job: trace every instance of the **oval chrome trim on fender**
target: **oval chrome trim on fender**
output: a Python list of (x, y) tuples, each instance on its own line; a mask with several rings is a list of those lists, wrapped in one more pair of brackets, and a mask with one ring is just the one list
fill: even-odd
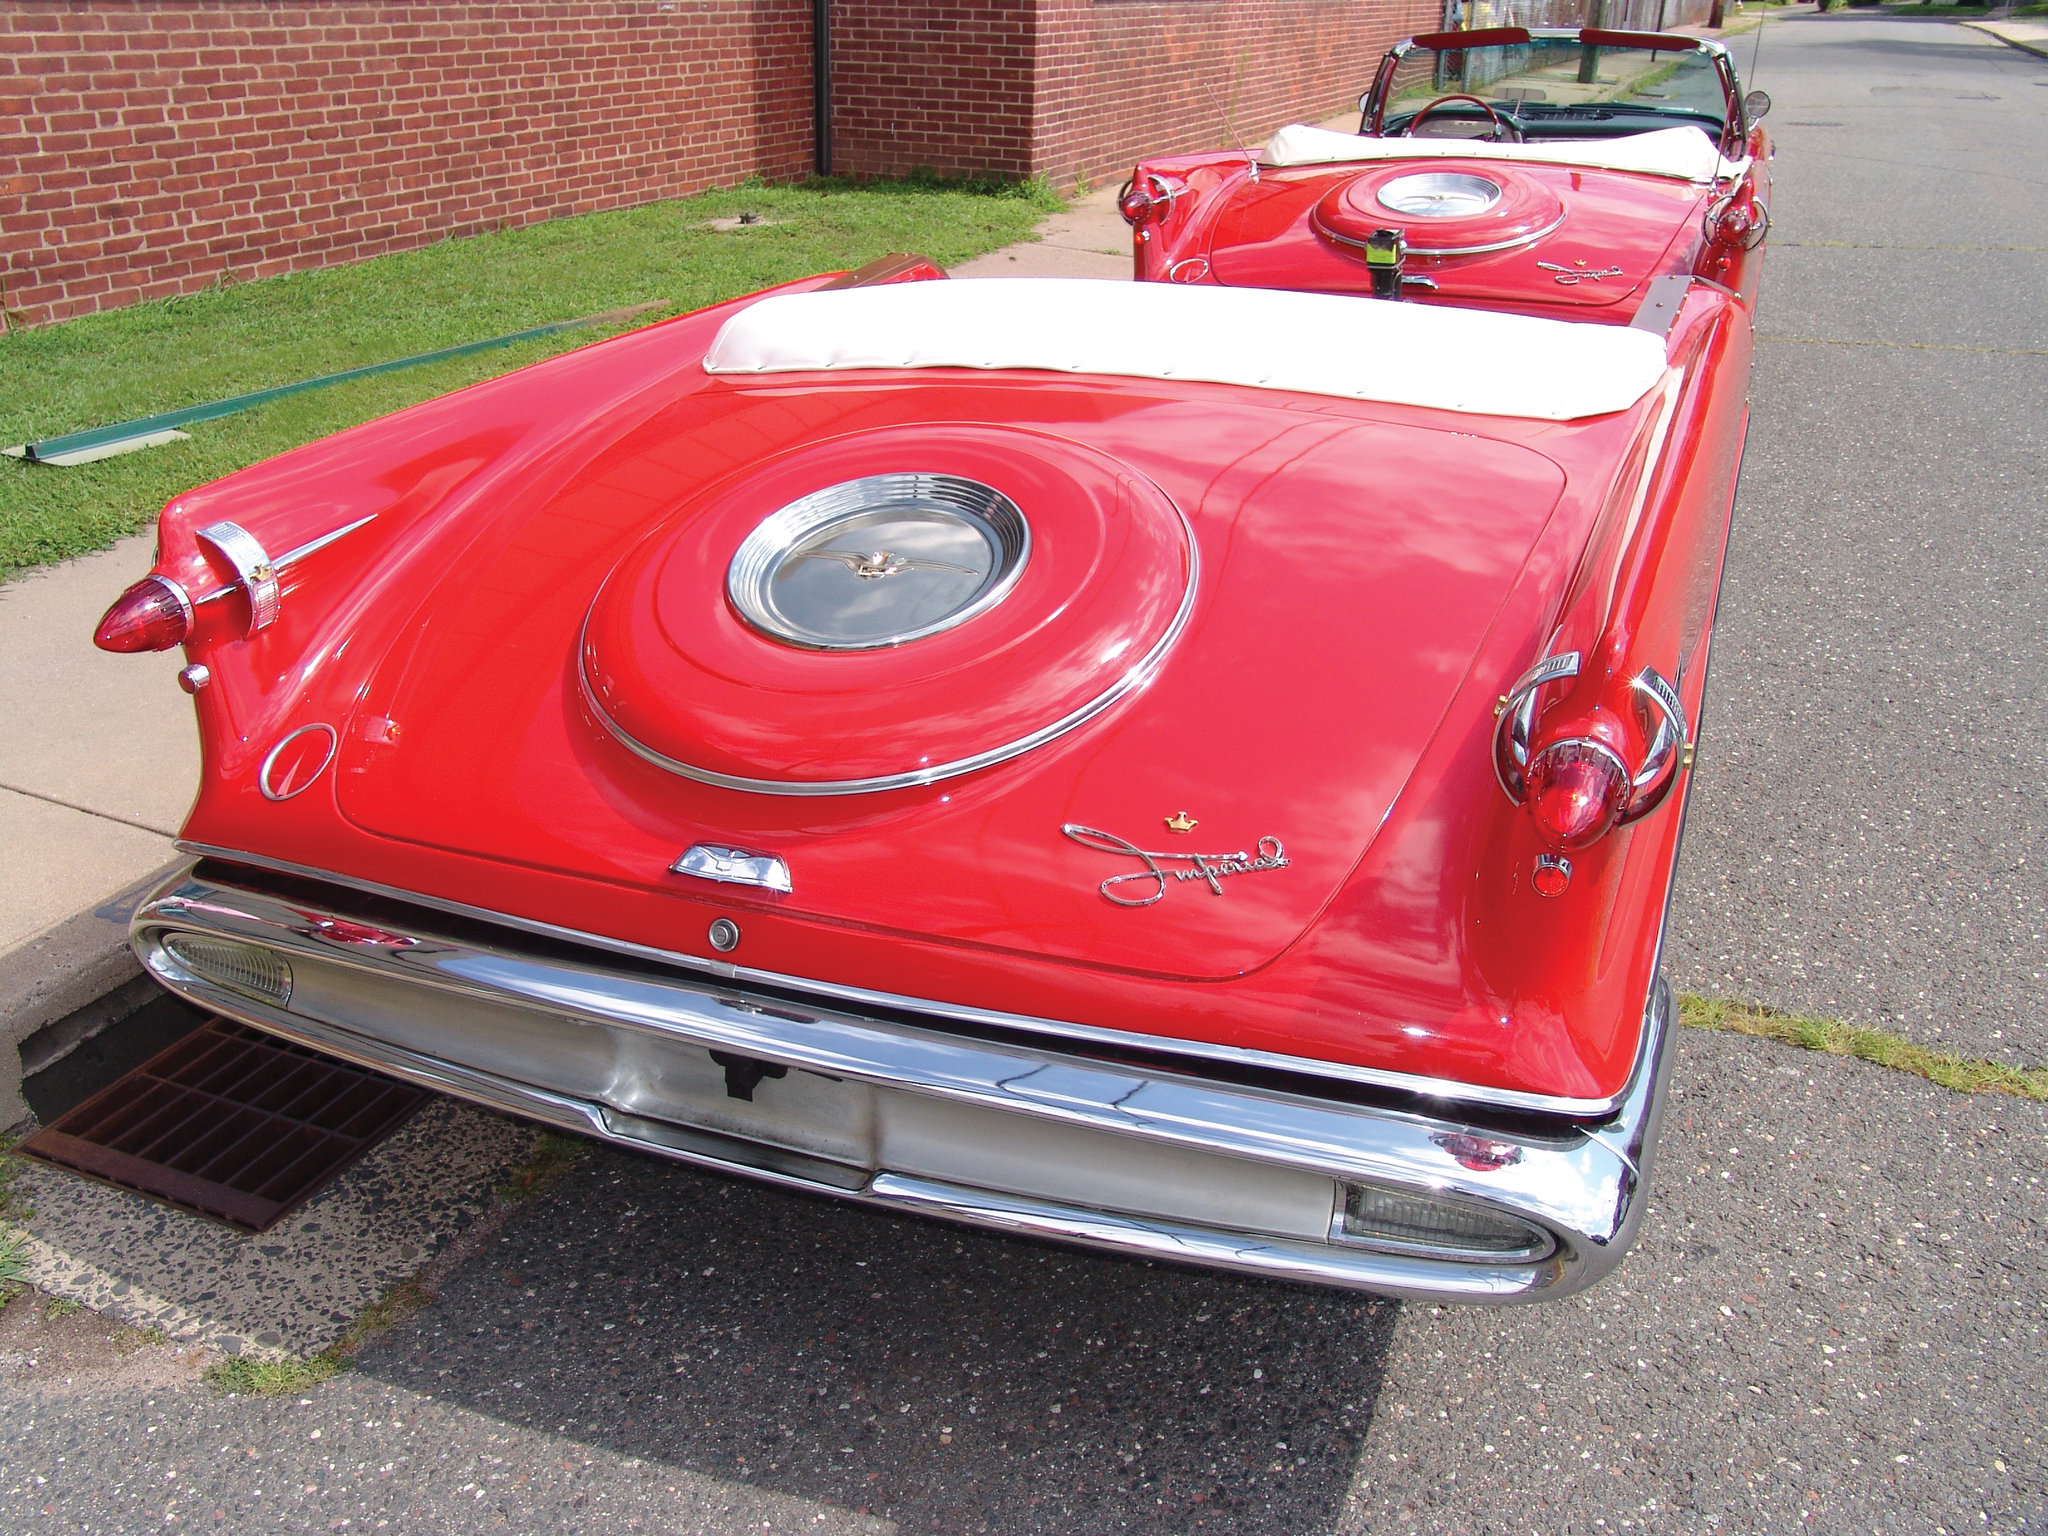
[(582, 696), (596, 719), (626, 748), (654, 766), (703, 784), (746, 792), (795, 797), (810, 797), (875, 793), (924, 786), (999, 764), (1054, 740), (1100, 714), (1149, 680), (1190, 621), (1200, 583), (1200, 552), (1191, 524), (1178, 506), (1169, 502), (1182, 528), (1188, 559), (1186, 589), (1171, 622), (1147, 653), (1106, 690), (1063, 717), (1015, 741), (942, 764), (894, 774), (853, 780), (807, 781), (753, 779), (698, 767), (669, 757), (634, 739), (601, 704), (587, 672), (587, 615), (577, 637), (576, 672)]
[[(264, 758), (257, 777), (258, 788), (265, 798), (274, 802), (287, 801), (302, 793), (317, 780), (333, 760), (338, 747), (338, 737), (334, 728), (324, 723), (313, 723), (294, 730), (278, 741)], [(314, 732), (324, 733), (327, 739), (326, 752), (301, 782), (294, 783), (288, 778), (284, 789), (274, 788), (271, 782), (272, 771), (279, 757), (295, 740)]]

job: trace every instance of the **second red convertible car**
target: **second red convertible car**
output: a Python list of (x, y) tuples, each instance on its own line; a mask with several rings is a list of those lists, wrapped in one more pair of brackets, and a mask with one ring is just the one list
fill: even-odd
[[(1461, 87), (1449, 105), (1378, 91), (1364, 137), (1288, 130), (1256, 164), (1239, 154), (1150, 163), (1133, 188), (1143, 283), (955, 282), (910, 258), (806, 280), (646, 328), (369, 424), (185, 494), (163, 511), (157, 567), (109, 612), (97, 639), (111, 649), (185, 648), (206, 761), (182, 844), (199, 862), (138, 911), (132, 940), (152, 975), (202, 1006), (358, 1063), (595, 1137), (805, 1190), (1131, 1254), (1417, 1297), (1494, 1302), (1568, 1295), (1614, 1267), (1641, 1219), (1672, 1018), (1657, 966), (1745, 416), (1763, 154), (1718, 54), (1671, 38), (1623, 83), (1697, 94), (1699, 58), (1726, 77), (1717, 122), (1583, 110), (1615, 65), (1587, 33), (1560, 63), (1524, 40), (1399, 53), (1382, 79)], [(1629, 136), (1544, 139), (1543, 70), (1595, 82), (1556, 98), (1564, 128), (1626, 120)]]

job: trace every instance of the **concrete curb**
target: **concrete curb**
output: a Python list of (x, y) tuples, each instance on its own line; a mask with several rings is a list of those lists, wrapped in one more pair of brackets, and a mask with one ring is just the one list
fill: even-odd
[(150, 1001), (157, 991), (127, 947), (127, 924), (136, 907), (152, 888), (193, 862), (182, 857), (163, 866), (91, 910), (76, 915), (0, 957), (0, 1126), (14, 1126), (27, 1119), (30, 1113), (21, 1093), (22, 1078), (60, 1059), (76, 1046)]
[(2011, 46), (2039, 57), (2048, 58), (2048, 26), (2019, 23), (1979, 21), (1965, 21), (1959, 25), (1987, 34)]

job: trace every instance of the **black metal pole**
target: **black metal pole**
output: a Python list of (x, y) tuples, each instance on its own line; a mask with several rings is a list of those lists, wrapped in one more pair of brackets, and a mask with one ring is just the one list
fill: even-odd
[(814, 78), (813, 82), (815, 169), (819, 176), (830, 176), (832, 168), (831, 137), (830, 36), (830, 0), (813, 0)]

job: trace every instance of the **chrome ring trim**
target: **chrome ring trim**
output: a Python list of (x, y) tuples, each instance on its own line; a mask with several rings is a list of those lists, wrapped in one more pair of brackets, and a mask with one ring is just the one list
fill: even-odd
[[(1551, 223), (1530, 233), (1502, 241), (1461, 247), (1427, 247), (1409, 243), (1408, 252), (1411, 256), (1435, 258), (1484, 254), (1507, 250), (1535, 243), (1557, 230), (1565, 220), (1566, 214), (1562, 212)], [(1366, 241), (1351, 238), (1330, 229), (1318, 218), (1313, 223), (1318, 232), (1335, 242), (1361, 250), (1366, 248)]]
[(178, 604), (186, 633), (190, 634), (195, 621), (194, 601), (184, 586), (172, 578), (153, 572), (146, 580), (154, 582), (167, 590)]
[(234, 568), (250, 603), (250, 622), (246, 633), (252, 634), (269, 626), (276, 618), (279, 606), (279, 588), (275, 565), (261, 543), (235, 522), (221, 521), (198, 530), (195, 536), (212, 545)]
[[(304, 792), (318, 780), (332, 762), (338, 749), (338, 735), (331, 725), (316, 722), (293, 730), (274, 744), (260, 766), (257, 781), (258, 789), (266, 799), (275, 802), (287, 801)], [(270, 778), (273, 767), (280, 753), (296, 739), (313, 732), (324, 732), (328, 742), (326, 755), (304, 782), (281, 793), (271, 787)]]
[[(729, 598), (746, 623), (768, 638), (809, 651), (856, 652), (891, 648), (952, 629), (992, 609), (1012, 592), (1028, 564), (1032, 546), (1030, 524), (1014, 501), (996, 489), (965, 477), (934, 472), (906, 471), (863, 476), (815, 491), (771, 513), (743, 539), (728, 567), (726, 586)], [(986, 586), (965, 605), (934, 622), (874, 640), (831, 641), (800, 633), (788, 616), (779, 612), (766, 588), (801, 543), (828, 528), (893, 507), (908, 510), (935, 506), (946, 508), (995, 537), (1000, 549)], [(1014, 524), (1014, 538), (1006, 536), (1008, 524)]]
[(1644, 667), (1631, 683), (1632, 692), (1652, 702), (1660, 717), (1641, 769), (1630, 778), (1630, 803), (1626, 805), (1616, 825), (1626, 825), (1648, 815), (1660, 807), (1676, 784), (1680, 766), (1678, 757), (1690, 730), (1676, 688), (1652, 667)]
[(1492, 756), (1496, 780), (1513, 805), (1522, 805), (1527, 793), (1509, 784), (1510, 765), (1518, 780), (1528, 765), (1528, 737), (1533, 724), (1533, 701), (1535, 692), (1547, 683), (1577, 676), (1581, 666), (1581, 652), (1571, 651), (1546, 658), (1530, 668), (1503, 698), (1496, 714)]
[(896, 774), (853, 780), (807, 781), (755, 779), (699, 768), (663, 754), (633, 738), (599, 702), (586, 669), (587, 614), (575, 648), (577, 675), (584, 699), (596, 718), (621, 744), (652, 765), (702, 784), (744, 792), (793, 797), (809, 797), (876, 793), (927, 785), (1000, 764), (1063, 736), (1098, 715), (1150, 680), (1191, 619), (1200, 584), (1200, 551), (1187, 516), (1169, 501), (1182, 527), (1189, 564), (1186, 588), (1174, 617), (1154, 646), (1107, 690), (1060, 719), (1013, 742), (943, 764)]
[[(179, 839), (174, 846), (181, 852), (314, 880), (536, 935), (739, 981), (784, 988), (837, 1002), (894, 1009), (930, 1018), (941, 1028), (950, 1020), (1225, 1065), (1265, 1069), (1356, 1084), (1454, 1104), (1530, 1111), (1580, 1119), (1597, 1119), (1611, 1114), (1626, 1101), (1628, 1089), (1604, 1099), (1546, 1095), (1301, 1057), (1249, 1047), (1234, 1047), (1018, 1014), (850, 986), (735, 965), (521, 917), (227, 847)], [(1640, 1046), (1636, 1071), (1650, 1045)]]

